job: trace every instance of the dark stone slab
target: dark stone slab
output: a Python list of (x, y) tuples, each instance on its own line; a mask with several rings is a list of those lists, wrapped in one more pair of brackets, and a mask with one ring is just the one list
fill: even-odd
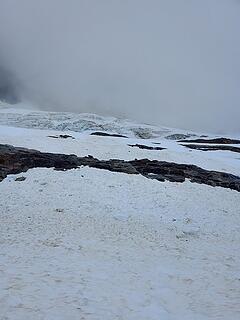
[(72, 138), (70, 139), (75, 139), (73, 136), (65, 134), (62, 134), (58, 135), (53, 135), (47, 136), (51, 138), (56, 138), (57, 139), (58, 138), (63, 139)]
[(134, 144), (136, 145), (129, 145), (127, 146), (133, 147), (137, 147), (141, 149), (152, 150), (160, 150), (158, 151), (163, 150), (167, 148), (159, 147), (154, 147), (138, 144)]
[(185, 140), (180, 140), (177, 142), (192, 143), (201, 143), (218, 144), (240, 144), (240, 140), (234, 139), (225, 138), (221, 137), (223, 138), (207, 139), (201, 139)]
[(113, 134), (102, 132), (94, 132), (90, 134), (93, 135), (98, 136), (111, 137), (115, 137), (128, 138), (128, 137), (123, 135), (117, 134)]
[(227, 173), (215, 171), (209, 171), (194, 165), (184, 164), (179, 164), (170, 162), (145, 159), (126, 161), (117, 159), (103, 160), (98, 160), (92, 156), (78, 157), (76, 155), (72, 155), (49, 153), (45, 153), (35, 150), (0, 144), (0, 181), (7, 177), (8, 174), (16, 174), (21, 173), (33, 168), (38, 168), (42, 167), (47, 168), (53, 168), (56, 170), (65, 170), (77, 168), (81, 166), (85, 166), (117, 172), (120, 172), (128, 174), (140, 174), (149, 179), (155, 179), (159, 181), (163, 181), (167, 180), (171, 182), (183, 182), (188, 178), (191, 182), (209, 185), (214, 187), (218, 186), (235, 190), (240, 192), (240, 177)]
[(240, 153), (240, 148), (238, 147), (231, 146), (225, 145), (213, 145), (215, 146), (209, 145), (205, 145), (187, 144), (182, 144), (182, 146), (192, 149), (194, 149), (204, 151), (230, 151), (238, 153)]

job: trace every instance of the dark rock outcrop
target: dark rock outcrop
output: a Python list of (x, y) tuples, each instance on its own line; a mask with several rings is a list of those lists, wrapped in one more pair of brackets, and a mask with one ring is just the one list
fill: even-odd
[(163, 150), (167, 148), (159, 147), (154, 147), (138, 144), (134, 144), (136, 145), (129, 145), (127, 146), (133, 147), (137, 147), (141, 149), (152, 150), (160, 150), (158, 151)]
[(54, 135), (47, 136), (51, 138), (56, 138), (67, 139), (68, 138), (75, 139), (73, 136), (65, 134), (61, 134), (60, 135), (56, 135), (52, 136)]
[(16, 147), (0, 144), (0, 181), (7, 177), (8, 174), (16, 174), (27, 171), (28, 169), (42, 167), (49, 168), (53, 168), (56, 170), (65, 170), (77, 168), (81, 166), (85, 166), (117, 172), (120, 172), (128, 174), (140, 174), (149, 179), (155, 179), (159, 181), (163, 181), (167, 180), (171, 182), (184, 182), (186, 178), (195, 183), (206, 184), (212, 186), (219, 186), (232, 189), (240, 192), (240, 177), (227, 173), (215, 171), (208, 171), (194, 165), (173, 163), (162, 161), (153, 160), (153, 161), (146, 159), (127, 161), (115, 159), (107, 160), (99, 160), (91, 156), (82, 157), (78, 157), (75, 155), (57, 154), (51, 153), (45, 153), (35, 150)]
[(192, 143), (201, 143), (218, 144), (240, 144), (240, 140), (234, 139), (225, 138), (221, 137), (223, 138), (206, 139), (201, 139), (185, 140), (180, 140), (177, 142)]
[(204, 151), (230, 151), (238, 153), (240, 153), (240, 148), (238, 147), (231, 146), (225, 145), (205, 145), (187, 144), (182, 144), (182, 146), (192, 149), (194, 149)]
[(117, 134), (113, 134), (102, 132), (95, 132), (91, 133), (91, 135), (102, 136), (111, 137), (115, 137), (128, 138), (128, 137), (123, 135)]

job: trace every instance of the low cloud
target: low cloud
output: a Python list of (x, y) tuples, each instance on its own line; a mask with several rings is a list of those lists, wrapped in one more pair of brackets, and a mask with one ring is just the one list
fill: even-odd
[(90, 112), (131, 118), (138, 121), (197, 130), (206, 130), (214, 132), (239, 132), (240, 104), (240, 44), (239, 40), (240, 20), (240, 9), (239, 2), (235, 0), (130, 0), (115, 1), (105, 0), (0, 0), (0, 42), (1, 46), (0, 63), (4, 72), (0, 72), (0, 84), (4, 82), (7, 73), (12, 75), (8, 85), (24, 100), (29, 100), (45, 109), (59, 111)]

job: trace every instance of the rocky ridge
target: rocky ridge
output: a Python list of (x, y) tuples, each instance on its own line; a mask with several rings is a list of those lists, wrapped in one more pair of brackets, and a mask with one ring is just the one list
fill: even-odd
[(7, 175), (21, 173), (33, 168), (38, 168), (42, 167), (47, 168), (53, 168), (56, 170), (66, 170), (79, 168), (80, 166), (84, 166), (129, 174), (140, 174), (145, 177), (151, 179), (155, 179), (159, 181), (183, 182), (187, 179), (194, 183), (205, 184), (215, 187), (216, 186), (232, 189), (240, 192), (240, 177), (224, 172), (206, 170), (194, 165), (188, 164), (181, 164), (170, 162), (145, 159), (127, 161), (116, 159), (104, 160), (100, 160), (89, 155), (84, 157), (78, 157), (73, 154), (69, 155), (65, 154), (45, 153), (36, 150), (23, 148), (0, 144), (0, 181), (7, 177)]

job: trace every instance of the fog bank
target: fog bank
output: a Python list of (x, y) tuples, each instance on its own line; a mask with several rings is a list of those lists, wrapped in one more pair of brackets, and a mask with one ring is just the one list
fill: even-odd
[[(91, 112), (130, 118), (143, 122), (197, 130), (206, 130), (214, 132), (240, 132), (240, 92), (239, 88), (240, 80), (240, 2), (236, 0), (125, 0), (118, 1), (110, 0), (0, 0), (0, 86), (4, 87), (5, 78), (14, 92), (23, 99), (29, 100), (45, 109), (57, 111)], [(6, 72), (11, 73), (12, 85), (6, 76)]]

